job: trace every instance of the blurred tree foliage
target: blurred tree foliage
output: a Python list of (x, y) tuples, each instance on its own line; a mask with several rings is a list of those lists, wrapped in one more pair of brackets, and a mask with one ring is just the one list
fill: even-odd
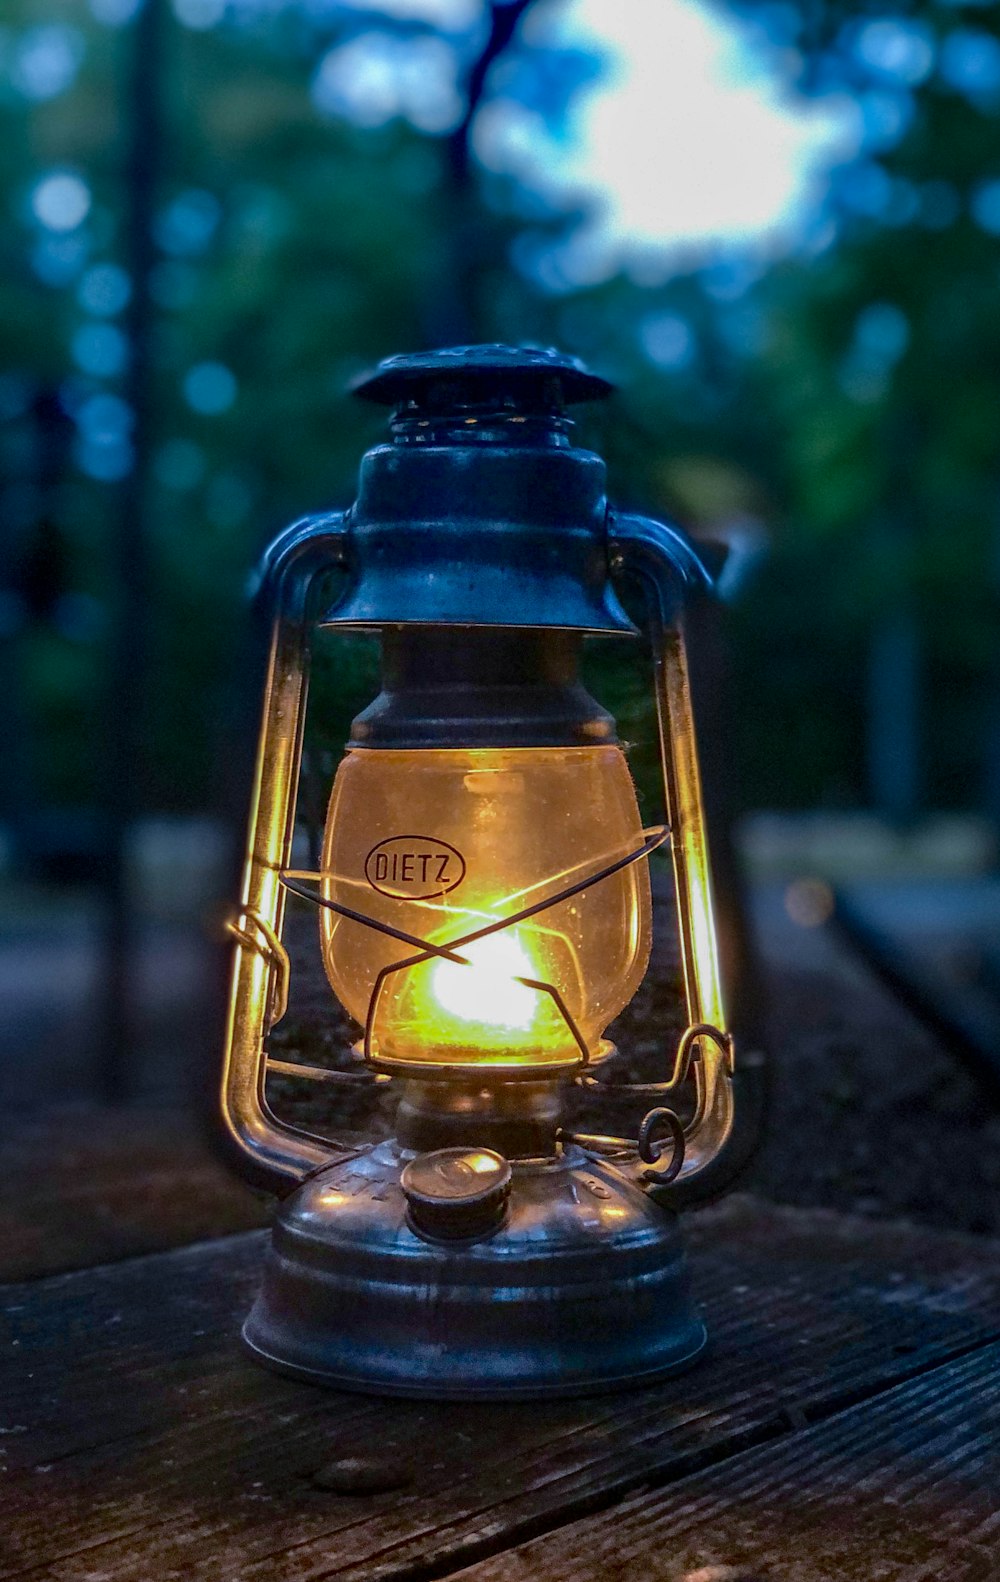
[[(797, 0), (785, 6), (736, 7), (753, 20), (776, 65), (801, 91), (850, 95), (862, 129), (858, 157), (833, 172), (815, 257), (783, 266), (762, 283), (768, 321), (767, 379), (782, 457), (781, 520), (769, 574), (743, 614), (758, 627), (780, 613), (768, 600), (769, 589), (816, 586), (822, 602), (787, 600), (778, 624), (811, 672), (810, 695), (820, 716), (836, 715), (837, 659), (849, 684), (857, 682), (880, 624), (905, 610), (917, 641), (923, 795), (932, 806), (986, 803), (997, 817), (997, 637), (1000, 606), (1000, 9), (996, 5), (919, 3), (892, 7)], [(851, 774), (843, 742), (828, 740), (824, 760)], [(787, 672), (783, 692), (794, 709), (797, 684)], [(892, 731), (892, 697), (882, 709), (881, 729)], [(859, 763), (844, 790), (857, 795)]]
[[(350, 499), (359, 453), (382, 432), (382, 416), (343, 398), (349, 379), (383, 355), (451, 337), (557, 342), (620, 382), (621, 395), (581, 421), (581, 437), (606, 453), (616, 498), (732, 538), (740, 565), (766, 535), (769, 550), (733, 605), (733, 670), (744, 796), (753, 805), (863, 804), (869, 794), (864, 749), (870, 652), (885, 612), (902, 601), (920, 636), (927, 797), (934, 805), (975, 805), (981, 796), (997, 598), (1000, 161), (1000, 7), (912, 4), (899, 12), (807, 0), (734, 8), (800, 91), (849, 93), (864, 125), (860, 154), (835, 173), (806, 249), (768, 270), (731, 252), (682, 275), (648, 255), (614, 277), (589, 284), (574, 271), (573, 236), (580, 217), (475, 160), (476, 110), (501, 94), (559, 132), (571, 103), (602, 63), (535, 28), (503, 29), (510, 5), (470, 5), (468, 26), (454, 33), (341, 5), (272, 8), (178, 0), (161, 61), (168, 126), (155, 230), (154, 449), (150, 459), (150, 667), (144, 690), (150, 806), (201, 807), (226, 742), (218, 737), (247, 568), (259, 547), (286, 519)], [(0, 40), (0, 181), (6, 212), (0, 341), (0, 483), (5, 521), (6, 634), (17, 646), (20, 702), (41, 720), (34, 761), (22, 771), (38, 800), (67, 805), (92, 802), (99, 784), (98, 696), (113, 575), (109, 529), (130, 457), (122, 314), (126, 302), (123, 84), (132, 34), (127, 0), (10, 0)], [(330, 725), (320, 758), (373, 683), (371, 647), (335, 650), (317, 677)], [(596, 659), (598, 689), (621, 712), (624, 735), (651, 737), (641, 670), (612, 651)], [(44, 535), (59, 546), (59, 584), (43, 611), (25, 599), (25, 570)], [(37, 403), (48, 392), (71, 423), (62, 467), (46, 470)], [(361, 98), (351, 53), (381, 37), (386, 59)], [(451, 106), (427, 90), (445, 47), (456, 66)]]

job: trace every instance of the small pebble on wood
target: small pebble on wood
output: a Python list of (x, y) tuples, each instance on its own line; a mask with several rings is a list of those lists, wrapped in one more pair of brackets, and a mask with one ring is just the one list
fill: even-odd
[(323, 1491), (345, 1495), (373, 1495), (397, 1490), (408, 1485), (413, 1479), (412, 1468), (402, 1461), (370, 1456), (346, 1456), (329, 1462), (312, 1474), (312, 1484)]
[(680, 1582), (767, 1582), (762, 1574), (729, 1565), (710, 1565), (685, 1574)]

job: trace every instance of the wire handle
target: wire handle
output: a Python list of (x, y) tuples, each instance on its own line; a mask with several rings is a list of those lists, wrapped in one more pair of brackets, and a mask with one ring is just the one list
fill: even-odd
[(276, 964), (285, 896), (277, 875), (290, 861), (295, 815), (297, 775), (308, 683), (309, 631), (324, 578), (347, 563), (350, 540), (343, 515), (333, 514), (297, 521), (270, 547), (258, 589), (268, 607), (270, 630), (261, 721), (240, 900), (232, 919), (235, 942), (219, 1103), (226, 1136), (240, 1171), (255, 1185), (282, 1194), (334, 1157), (329, 1143), (275, 1117), (267, 1105), (265, 1036), (284, 1007), (285, 967)]

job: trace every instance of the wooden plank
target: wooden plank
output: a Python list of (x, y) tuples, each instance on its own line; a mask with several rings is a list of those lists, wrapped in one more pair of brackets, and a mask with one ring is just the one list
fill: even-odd
[(757, 886), (753, 901), (770, 1008), (766, 1045), (774, 1076), (766, 1139), (743, 1184), (771, 1200), (908, 1219), (933, 1227), (1000, 1236), (1000, 1161), (995, 1139), (996, 1115), (964, 1069), (848, 951), (832, 927), (796, 927), (785, 908), (796, 887)]
[(203, 1127), (185, 1111), (116, 1110), (95, 1107), (6, 1119), (0, 1144), (0, 1281), (25, 1280), (183, 1245), (207, 1236), (224, 1236), (268, 1222), (272, 1207), (230, 1174), (211, 1150)]
[[(369, 1401), (273, 1377), (244, 1361), (235, 1338), (256, 1281), (262, 1238), (253, 1234), (2, 1291), (7, 1338), (0, 1369), (5, 1480), (0, 1575), (43, 1577), (49, 1582), (200, 1576), (280, 1579), (437, 1577), (495, 1550), (770, 1439), (979, 1348), (1000, 1331), (1000, 1260), (996, 1244), (772, 1207), (747, 1199), (733, 1199), (689, 1220), (697, 1290), (706, 1306), (715, 1344), (711, 1358), (690, 1374), (645, 1391), (533, 1406), (486, 1407)], [(313, 1476), (334, 1458), (372, 1456), (404, 1482), (395, 1493), (342, 1496), (318, 1488)]]
[(595, 1582), (642, 1574), (691, 1582), (748, 1582), (766, 1577), (776, 1582), (992, 1582), (1000, 1572), (1000, 1347), (995, 1343), (818, 1424), (745, 1452), (671, 1486), (648, 1492), (457, 1573), (453, 1582)]
[[(0, 1282), (31, 1279), (184, 1246), (196, 1240), (226, 1236), (270, 1222), (275, 1200), (253, 1191), (227, 1168), (211, 1140), (204, 1117), (181, 1110), (89, 1109), (24, 1117), (7, 1126), (0, 1145)], [(330, 1144), (331, 1159), (358, 1147), (359, 1136), (342, 1130)]]

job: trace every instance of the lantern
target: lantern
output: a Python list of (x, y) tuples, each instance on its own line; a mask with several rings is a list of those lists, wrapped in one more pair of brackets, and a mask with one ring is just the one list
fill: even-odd
[[(674, 527), (608, 509), (602, 460), (570, 444), (567, 404), (608, 394), (609, 385), (557, 353), (488, 345), (389, 359), (357, 392), (392, 408), (391, 439), (363, 457), (358, 499), (348, 512), (298, 522), (271, 546), (262, 579), (273, 623), (242, 894), (230, 925), (235, 944), (221, 1101), (225, 1127), (245, 1175), (282, 1196), (259, 1297), (243, 1332), (257, 1359), (307, 1378), (374, 1391), (464, 1397), (563, 1394), (651, 1379), (691, 1363), (705, 1344), (704, 1325), (689, 1301), (674, 1204), (721, 1151), (732, 1129), (732, 1048), (722, 1007), (706, 842), (682, 625), (683, 606), (710, 582), (694, 546)], [(396, 1136), (346, 1157), (273, 1115), (266, 1094), (268, 1072), (310, 1072), (268, 1056), (267, 1037), (287, 1005), (288, 957), (280, 941), (289, 891), (316, 903), (321, 957), (332, 992), (363, 1028), (353, 1079), (397, 1087)], [(688, 1025), (660, 1081), (614, 1091), (653, 1101), (632, 1140), (574, 1132), (563, 1120), (566, 1095), (581, 1083), (598, 1096), (616, 1055), (604, 1033), (642, 981), (651, 950), (649, 855), (662, 844), (672, 857)], [(292, 848), (311, 635), (319, 625), (381, 634), (383, 691), (358, 717), (332, 785), (318, 870), (293, 867)], [(642, 587), (651, 634), (667, 822), (645, 828), (614, 721), (583, 688), (577, 671), (584, 637), (636, 632), (615, 591), (622, 578)], [(693, 1099), (683, 1124), (673, 1106), (684, 1091)]]

